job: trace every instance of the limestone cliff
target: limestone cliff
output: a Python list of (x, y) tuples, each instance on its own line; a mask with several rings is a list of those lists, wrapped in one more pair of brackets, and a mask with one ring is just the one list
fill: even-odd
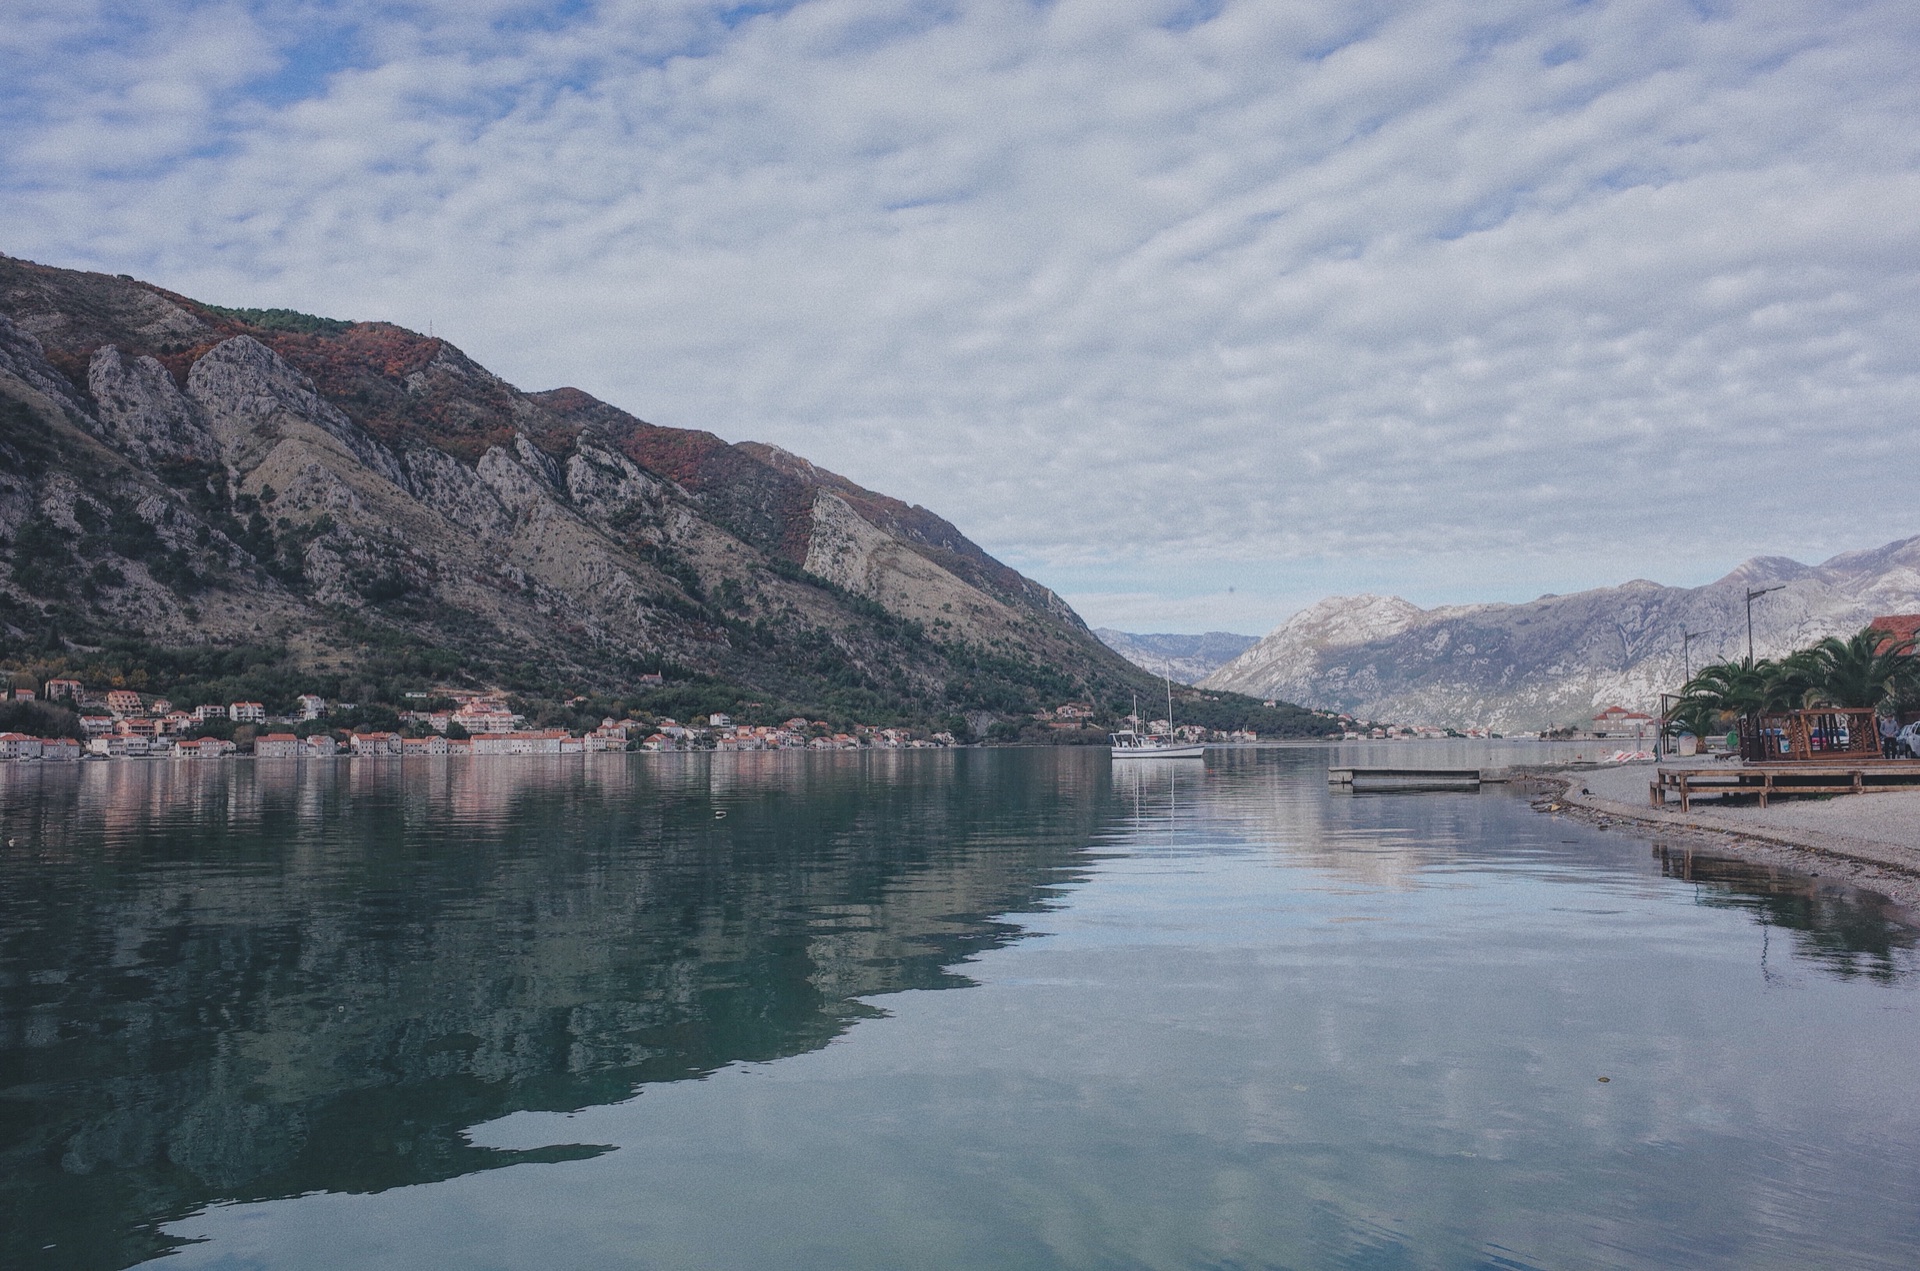
[(972, 710), (1004, 715), (1069, 697), (1120, 695), (1141, 673), (1100, 644), (1057, 596), (993, 559), (938, 515), (867, 490), (775, 447), (728, 443), (710, 434), (655, 426), (573, 389), (523, 394), (443, 342), (384, 324), (220, 310), (130, 279), (66, 271), (0, 257), (0, 652), (19, 657), (128, 637), (159, 643), (275, 643), (337, 665), (385, 643), (432, 649), (481, 680), (609, 689), (662, 666), (800, 703), (832, 698), (876, 711), (953, 718)]
[(1687, 667), (1746, 654), (1746, 589), (1780, 585), (1752, 608), (1756, 654), (1774, 657), (1831, 635), (1850, 635), (1879, 614), (1920, 612), (1920, 537), (1807, 565), (1781, 557), (1754, 557), (1715, 582), (1696, 588), (1666, 587), (1645, 580), (1517, 604), (1487, 604), (1423, 610), (1397, 597), (1333, 597), (1304, 610), (1201, 683), (1205, 687), (1284, 698), (1388, 721), (1517, 730), (1583, 723), (1609, 703), (1651, 712), (1661, 692), (1677, 692)]

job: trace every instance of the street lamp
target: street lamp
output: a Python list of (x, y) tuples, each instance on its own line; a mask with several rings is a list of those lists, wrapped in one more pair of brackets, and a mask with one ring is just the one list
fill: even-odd
[(1687, 632), (1683, 630), (1683, 684), (1690, 679), (1690, 642), (1694, 639), (1703, 637), (1708, 633), (1702, 632)]
[(1757, 589), (1748, 589), (1745, 594), (1748, 647), (1748, 665), (1752, 667), (1754, 660), (1752, 617), (1752, 602), (1758, 597), (1785, 588), (1783, 584)]

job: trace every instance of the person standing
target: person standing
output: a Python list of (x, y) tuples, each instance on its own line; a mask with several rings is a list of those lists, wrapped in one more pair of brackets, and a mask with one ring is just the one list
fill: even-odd
[(1900, 727), (1893, 717), (1883, 715), (1878, 717), (1878, 728), (1883, 758), (1890, 759), (1895, 758), (1895, 741)]

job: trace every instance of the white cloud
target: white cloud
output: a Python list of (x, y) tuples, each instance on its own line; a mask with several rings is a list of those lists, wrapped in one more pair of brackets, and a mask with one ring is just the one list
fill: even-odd
[(656, 421), (778, 442), (879, 489), (937, 508), (990, 548), (1099, 608), (1103, 594), (1148, 625), (1217, 626), (1182, 575), (1254, 575), (1217, 610), (1254, 620), (1351, 581), (1432, 601), (1509, 596), (1525, 579), (1702, 581), (1753, 550), (1817, 556), (1919, 530), (1920, 468), (1906, 458), (1920, 389), (1918, 14), (1901, 4), (1688, 6), (1664, 3), (1223, 3), (1217, 12), (1172, 0), (809, 1), (725, 21), (732, 7), (684, 2), (590, 4), (557, 19), (530, 5), (343, 3), (170, 5), (74, 9), (63, 24), (0, 2), (0, 104), (0, 205), (12, 254), (140, 274), (205, 298), (429, 324), (517, 383), (574, 383)]

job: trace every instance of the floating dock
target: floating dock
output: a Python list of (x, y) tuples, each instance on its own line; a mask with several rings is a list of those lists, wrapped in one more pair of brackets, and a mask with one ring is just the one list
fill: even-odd
[(1475, 768), (1387, 768), (1335, 767), (1328, 770), (1328, 782), (1334, 787), (1362, 791), (1472, 790), (1483, 784), (1482, 770)]

